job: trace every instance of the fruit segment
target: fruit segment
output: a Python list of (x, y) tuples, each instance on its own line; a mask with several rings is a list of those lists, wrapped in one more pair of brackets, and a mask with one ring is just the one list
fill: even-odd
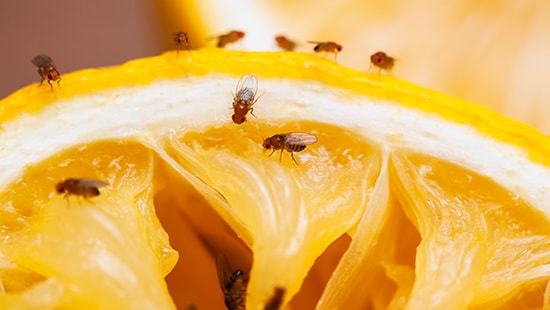
[[(299, 289), (309, 270), (318, 256), (335, 240), (357, 223), (364, 209), (381, 167), (381, 156), (379, 151), (366, 141), (358, 138), (341, 128), (312, 122), (289, 123), (278, 126), (266, 126), (252, 122), (241, 129), (232, 124), (206, 129), (202, 132), (187, 134), (172, 144), (176, 161), (223, 196), (227, 203), (212, 206), (239, 235), (251, 236), (251, 240), (243, 238), (254, 254), (250, 272), (249, 293), (247, 306), (254, 309), (262, 306), (277, 286), (286, 288), (285, 300), (289, 301)], [(307, 132), (316, 136), (319, 142), (294, 155), (298, 163), (292, 160), (288, 152), (270, 154), (262, 151), (262, 138), (280, 132)], [(333, 143), (337, 137), (340, 144)]]
[[(10, 216), (1, 219), (3, 227), (10, 228), (2, 231), (0, 249), (7, 259), (2, 269), (2, 282), (6, 295), (0, 296), (0, 308), (7, 309), (12, 306), (33, 305), (41, 309), (56, 308), (87, 309), (97, 308), (106, 309), (175, 309), (163, 279), (177, 261), (178, 255), (168, 244), (168, 237), (155, 216), (152, 184), (154, 152), (140, 145), (129, 143), (100, 143), (80, 147), (63, 152), (28, 170), (22, 178), (3, 193), (1, 206)], [(74, 196), (64, 197), (54, 192), (56, 181), (71, 176), (85, 176), (105, 180), (110, 185), (100, 189), (102, 194), (91, 199)], [(9, 225), (14, 216), (20, 226)]]
[[(376, 273), (376, 264), (378, 259), (374, 250), (379, 240), (382, 231), (391, 212), (389, 182), (389, 177), (387, 168), (389, 156), (388, 151), (384, 151), (380, 174), (374, 187), (369, 192), (369, 197), (367, 205), (356, 230), (352, 234), (352, 240), (347, 250), (334, 271), (318, 304), (318, 309), (335, 309), (349, 304), (350, 307), (368, 307), (376, 299), (383, 300), (384, 294), (381, 290), (381, 281), (376, 283), (378, 291), (376, 292), (377, 298), (372, 298), (363, 291), (364, 287), (358, 288), (357, 283), (367, 283), (371, 281)], [(392, 292), (391, 288), (388, 293)]]
[(418, 230), (422, 239), (416, 251), (415, 281), (409, 296), (407, 309), (421, 309), (427, 306), (433, 309), (463, 309), (468, 306), (484, 308), (497, 306), (522, 297), (511, 295), (515, 290), (550, 276), (550, 225), (542, 215), (515, 195), (501, 187), (492, 180), (452, 164), (428, 156), (403, 152), (392, 156), (392, 175), (395, 195), (408, 217)]

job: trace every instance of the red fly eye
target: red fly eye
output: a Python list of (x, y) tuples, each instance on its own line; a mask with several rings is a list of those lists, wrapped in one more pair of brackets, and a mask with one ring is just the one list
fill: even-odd
[(56, 192), (60, 194), (64, 192), (65, 190), (64, 185), (62, 183), (58, 183), (56, 186)]

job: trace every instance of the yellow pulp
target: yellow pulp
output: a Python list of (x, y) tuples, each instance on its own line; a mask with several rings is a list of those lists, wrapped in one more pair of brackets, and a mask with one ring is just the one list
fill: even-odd
[[(272, 289), (261, 285), (271, 277), (296, 293), (289, 305), (295, 309), (312, 309), (328, 284), (334, 286), (334, 297), (326, 293), (327, 310), (333, 307), (401, 308), (407, 300), (411, 308), (416, 300), (408, 300), (412, 290), (421, 301), (423, 292), (440, 291), (441, 283), (447, 283), (446, 296), (433, 296), (434, 305), (458, 308), (471, 304), (484, 308), (493, 303), (516, 307), (542, 303), (542, 282), (524, 279), (538, 266), (543, 266), (550, 258), (550, 226), (547, 220), (515, 196), (484, 177), (436, 158), (405, 152), (393, 152), (385, 168), (382, 150), (344, 129), (326, 124), (307, 122), (272, 125), (251, 121), (242, 126), (227, 124), (187, 133), (167, 142), (165, 149), (180, 165), (222, 193), (231, 206), (228, 212), (202, 195), (153, 151), (133, 141), (105, 141), (68, 150), (27, 170), (22, 178), (2, 194), (2, 220), (2, 252), (17, 262), (17, 266), (4, 266), (2, 273), (6, 295), (22, 293), (38, 285), (79, 284), (76, 292), (63, 291), (62, 306), (88, 308), (99, 306), (109, 308), (124, 307), (130, 300), (137, 305), (170, 300), (162, 292), (162, 276), (167, 274), (178, 259), (155, 217), (154, 211), (170, 236), (170, 243), (180, 254), (180, 259), (167, 278), (168, 288), (178, 308), (193, 304), (202, 309), (222, 309), (223, 299), (216, 274), (215, 255), (223, 254), (229, 257), (231, 266), (245, 270), (256, 267), (263, 272), (250, 279), (248, 299), (267, 300)], [(295, 155), (300, 165), (294, 163), (287, 152), (271, 155), (262, 151), (261, 142), (273, 133), (300, 131), (314, 133), (320, 141)], [(110, 183), (95, 200), (72, 197), (67, 200), (53, 194), (56, 181), (74, 175), (105, 180)], [(388, 179), (389, 201), (379, 211), (363, 209), (365, 204), (377, 190), (376, 180)], [(358, 251), (352, 241), (371, 234), (377, 239), (365, 261), (343, 255), (346, 250)], [(100, 264), (100, 260), (117, 261), (119, 269)], [(139, 272), (137, 281), (127, 277), (126, 269)], [(299, 243), (296, 252), (289, 252), (290, 241)], [(248, 169), (261, 170), (259, 181)], [(251, 265), (253, 258), (269, 266)], [(369, 223), (368, 213), (379, 220)], [(158, 270), (147, 270), (145, 266), (158, 266)], [(109, 283), (98, 287), (94, 281)], [(120, 290), (129, 298), (120, 299)], [(336, 267), (341, 259), (347, 263)], [(277, 205), (263, 205), (275, 201)]]

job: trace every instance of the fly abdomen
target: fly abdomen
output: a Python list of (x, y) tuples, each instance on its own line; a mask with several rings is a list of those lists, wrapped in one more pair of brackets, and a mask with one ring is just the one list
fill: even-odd
[(244, 291), (237, 294), (225, 293), (224, 295), (224, 299), (225, 297), (224, 303), (227, 309), (230, 310), (245, 309), (244, 300), (245, 293)]
[(99, 195), (100, 193), (99, 189), (96, 187), (86, 187), (81, 189), (81, 195), (85, 198), (94, 197)]
[(90, 194), (94, 196), (98, 196), (100, 193), (99, 189), (96, 187), (95, 187), (90, 190)]
[(305, 149), (306, 147), (306, 145), (300, 145), (292, 144), (290, 145), (285, 145), (286, 150), (290, 152), (299, 152)]

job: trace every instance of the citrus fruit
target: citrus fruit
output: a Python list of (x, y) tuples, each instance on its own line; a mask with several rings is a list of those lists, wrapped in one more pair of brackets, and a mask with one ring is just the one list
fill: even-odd
[[(202, 49), (176, 55), (175, 51), (109, 68), (83, 70), (63, 75), (60, 89), (30, 85), (0, 101), (1, 141), (1, 257), (2, 309), (184, 309), (194, 304), (200, 309), (224, 309), (224, 294), (219, 280), (216, 261), (225, 255), (228, 267), (220, 274), (246, 274), (246, 307), (260, 310), (276, 295), (286, 308), (303, 309), (450, 309), (516, 307), (542, 307), (550, 271), (550, 139), (531, 128), (480, 107), (384, 75), (359, 72), (314, 55), (295, 53), (249, 52)], [(257, 101), (244, 124), (232, 123), (232, 93), (242, 75), (253, 74), (258, 82)], [(298, 153), (286, 148), (272, 155), (261, 147), (266, 137), (305, 132), (318, 140)], [(107, 183), (96, 197), (64, 196), (55, 193), (56, 184), (69, 178), (96, 179)]]

